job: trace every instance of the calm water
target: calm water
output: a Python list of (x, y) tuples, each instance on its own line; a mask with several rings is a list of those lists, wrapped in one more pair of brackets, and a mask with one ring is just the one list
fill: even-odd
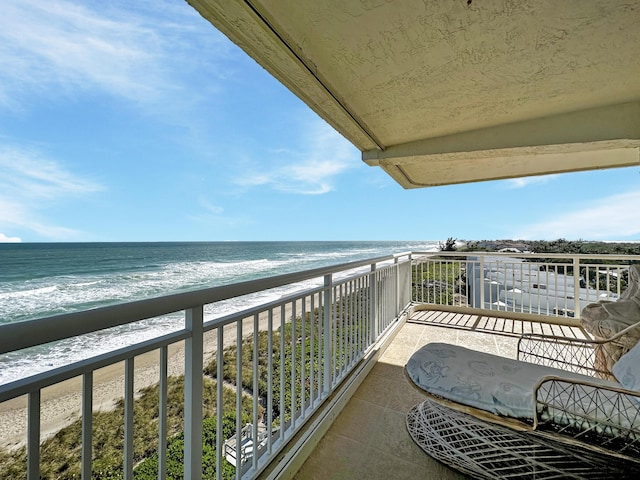
[[(222, 242), (7, 244), (0, 244), (0, 324), (15, 322), (93, 308), (100, 306), (204, 288), (342, 263), (410, 250), (432, 250), (437, 248), (437, 241), (419, 242)], [(180, 328), (183, 321), (179, 313), (118, 328), (117, 332), (97, 333), (21, 352), (0, 356), (0, 384), (32, 374)], [(207, 318), (223, 315), (282, 297), (291, 292), (292, 287), (283, 287), (269, 292), (256, 294), (250, 299), (251, 305), (244, 299), (240, 302), (229, 301), (207, 310)]]

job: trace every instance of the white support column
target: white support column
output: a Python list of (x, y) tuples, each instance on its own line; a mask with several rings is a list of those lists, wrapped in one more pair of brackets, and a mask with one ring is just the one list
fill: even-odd
[(158, 423), (159, 427), (158, 466), (158, 479), (163, 480), (166, 478), (167, 464), (167, 436), (168, 430), (167, 419), (168, 397), (168, 347), (164, 346), (160, 348), (159, 368), (160, 366), (159, 379), (159, 419)]
[(134, 450), (133, 442), (134, 416), (134, 357), (125, 359), (125, 380), (124, 405), (124, 480), (133, 480), (133, 472)]
[(184, 456), (184, 479), (200, 480), (202, 476), (202, 452), (203, 448), (202, 431), (202, 425), (203, 409), (202, 405), (203, 389), (203, 305), (186, 310), (185, 321), (185, 328), (191, 332), (191, 336), (185, 340), (185, 380), (184, 439), (185, 443)]
[(332, 299), (332, 274), (324, 275), (324, 304), (323, 308), (324, 326), (324, 336), (323, 340), (324, 354), (323, 353), (324, 361), (323, 379), (324, 381), (324, 392), (325, 396), (328, 395), (331, 390), (332, 376), (332, 367), (333, 363), (332, 358), (332, 337), (333, 333), (331, 325)]
[(574, 286), (574, 319), (580, 319), (581, 314), (580, 301), (580, 261), (579, 257), (574, 257), (573, 260)]
[(83, 375), (82, 396), (82, 436), (81, 459), (81, 475), (82, 480), (91, 480), (92, 476), (92, 436), (93, 384), (93, 372), (89, 372)]
[(396, 275), (395, 274), (396, 285), (395, 294), (396, 298), (395, 307), (395, 318), (399, 315), (401, 307), (400, 291), (400, 266), (398, 262), (398, 257), (394, 258), (395, 271)]
[(485, 278), (484, 267), (485, 269), (484, 259), (485, 259), (484, 255), (480, 255), (480, 274), (479, 278), (480, 284), (480, 304), (478, 308), (485, 309)]
[[(219, 326), (216, 331), (217, 335), (216, 344), (216, 361), (217, 365), (216, 376), (216, 405), (223, 405), (223, 364), (224, 326)], [(224, 432), (223, 425), (223, 408), (216, 408), (216, 465), (222, 465), (223, 453)], [(216, 480), (222, 480), (222, 468), (216, 468)]]
[(27, 480), (40, 480), (40, 408), (41, 392), (38, 390), (28, 394), (28, 420), (27, 443)]
[(369, 340), (373, 343), (378, 337), (379, 333), (378, 319), (377, 296), (376, 266), (376, 264), (371, 264), (371, 272), (369, 276), (370, 284), (370, 319), (372, 327), (372, 338)]

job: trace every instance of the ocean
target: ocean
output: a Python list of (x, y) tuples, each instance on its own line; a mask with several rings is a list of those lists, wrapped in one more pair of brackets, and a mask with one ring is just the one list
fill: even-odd
[[(0, 325), (181, 292), (206, 288), (343, 263), (406, 251), (432, 251), (438, 248), (438, 241), (355, 242), (171, 242), (137, 243), (0, 243)], [(0, 385), (15, 380), (181, 328), (183, 321), (183, 314), (174, 314), (121, 327), (107, 333), (101, 332), (0, 356)], [(206, 320), (221, 316), (288, 295), (294, 287), (286, 286), (239, 300), (218, 304), (207, 310)]]

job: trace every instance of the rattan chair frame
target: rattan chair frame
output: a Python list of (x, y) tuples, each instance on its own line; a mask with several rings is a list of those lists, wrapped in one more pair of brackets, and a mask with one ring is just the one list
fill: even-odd
[(626, 333), (640, 326), (636, 323), (608, 339), (600, 340), (571, 338), (533, 334), (522, 336), (518, 343), (518, 360), (551, 367), (594, 377), (594, 381), (583, 381), (557, 376), (548, 376), (539, 381), (534, 390), (534, 405), (533, 420), (530, 424), (516, 419), (501, 417), (424, 392), (428, 399), (412, 408), (407, 417), (407, 427), (414, 441), (431, 456), (475, 478), (490, 479), (523, 478), (574, 478), (603, 479), (640, 478), (640, 392), (599, 384), (598, 378), (613, 379), (611, 374), (597, 359), (596, 348), (606, 352), (609, 345), (614, 345), (625, 353), (629, 347), (621, 339)]

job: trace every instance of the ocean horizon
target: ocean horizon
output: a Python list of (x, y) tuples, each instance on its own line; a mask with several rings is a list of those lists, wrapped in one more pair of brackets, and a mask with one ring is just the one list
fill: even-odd
[[(219, 241), (215, 242), (103, 242), (81, 243), (0, 243), (0, 325), (95, 308), (112, 304), (133, 301), (335, 265), (407, 251), (433, 251), (438, 249), (439, 241)], [(0, 355), (0, 384), (9, 382), (179, 329), (183, 323), (183, 314), (172, 314), (128, 325), (18, 352)], [(317, 285), (311, 280), (295, 286), (287, 286), (216, 304), (206, 311), (206, 319), (215, 318), (284, 297), (296, 290)]]

